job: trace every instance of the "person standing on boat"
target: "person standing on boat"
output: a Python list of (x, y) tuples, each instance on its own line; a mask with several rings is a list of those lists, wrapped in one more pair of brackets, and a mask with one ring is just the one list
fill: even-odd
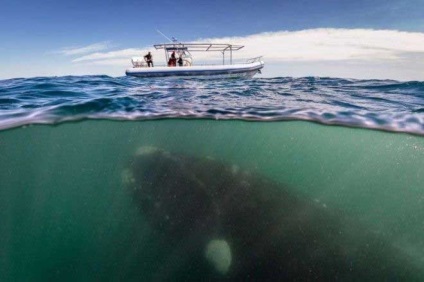
[(148, 54), (144, 56), (144, 58), (148, 65), (149, 68), (151, 64), (152, 68), (153, 66), (153, 62), (151, 52), (148, 52)]
[(183, 66), (183, 62), (182, 55), (181, 53), (178, 60), (178, 64), (181, 68)]
[(175, 55), (175, 51), (173, 51), (170, 58), (168, 62), (168, 66), (172, 67), (173, 66), (175, 67), (176, 66), (176, 62), (177, 60)]

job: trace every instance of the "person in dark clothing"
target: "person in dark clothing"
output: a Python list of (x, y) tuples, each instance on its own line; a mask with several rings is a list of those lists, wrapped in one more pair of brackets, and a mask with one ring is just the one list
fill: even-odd
[(153, 62), (151, 52), (148, 52), (148, 54), (144, 56), (144, 58), (148, 65), (149, 68), (151, 64), (151, 67), (153, 67)]
[(183, 60), (181, 55), (180, 55), (178, 60), (178, 64), (180, 67), (183, 66)]
[(175, 50), (171, 55), (171, 56), (168, 62), (168, 66), (176, 66), (176, 63), (177, 59), (176, 61)]

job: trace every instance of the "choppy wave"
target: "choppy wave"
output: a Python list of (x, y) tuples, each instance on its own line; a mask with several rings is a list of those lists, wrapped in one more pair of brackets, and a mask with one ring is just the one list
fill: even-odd
[(40, 123), (52, 124), (70, 120), (93, 119), (106, 119), (137, 120), (161, 118), (197, 118), (253, 120), (264, 121), (287, 120), (308, 120), (322, 123), (369, 128), (424, 135), (424, 82), (415, 81), (401, 82), (390, 80), (362, 80), (312, 77), (296, 78), (283, 77), (246, 80), (167, 79), (148, 80), (126, 77), (113, 78), (106, 76), (68, 76), (66, 77), (43, 77), (26, 79), (20, 78), (0, 81), (0, 129), (4, 129), (31, 124)]

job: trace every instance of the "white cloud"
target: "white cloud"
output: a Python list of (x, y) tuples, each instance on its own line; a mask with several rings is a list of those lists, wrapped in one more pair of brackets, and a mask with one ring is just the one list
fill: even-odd
[(134, 56), (140, 56), (145, 53), (147, 53), (148, 48), (140, 49), (132, 48), (120, 50), (115, 51), (103, 52), (104, 53), (98, 52), (79, 57), (73, 60), (73, 62), (77, 62), (92, 61), (106, 60), (122, 58), (127, 58), (128, 62), (130, 58)]
[[(229, 43), (247, 46), (233, 55), (239, 54), (243, 57), (254, 57), (262, 54), (267, 60), (278, 61), (322, 61), (355, 60), (371, 61), (376, 60), (397, 60), (407, 53), (424, 52), (424, 33), (404, 32), (393, 30), (347, 29), (310, 29), (312, 30), (270, 32), (241, 37), (233, 37), (200, 39), (195, 42)], [(111, 59), (138, 56), (147, 52), (149, 48), (136, 49), (131, 48), (115, 51), (94, 53), (74, 59), (73, 62), (93, 60)], [(196, 52), (197, 58), (206, 59), (205, 54)], [(162, 55), (163, 51), (154, 51), (158, 56)]]
[(97, 65), (112, 66), (124, 66), (129, 64), (130, 62), (131, 61), (127, 58), (120, 58), (116, 59), (107, 59), (103, 60), (93, 61), (93, 64)]
[(257, 34), (244, 37), (213, 38), (201, 40), (203, 42), (209, 41), (217, 43), (231, 42), (235, 44), (242, 44), (247, 46), (242, 51), (243, 55), (251, 56), (262, 55), (269, 60), (276, 61), (324, 61), (357, 60), (369, 61), (380, 60), (398, 60), (406, 53), (424, 52), (424, 33), (403, 32), (394, 30), (347, 29), (310, 29), (312, 30), (274, 32)]
[(110, 44), (109, 42), (100, 42), (98, 43), (97, 43), (82, 47), (66, 47), (56, 53), (59, 53), (67, 56), (78, 55), (86, 54), (88, 53), (100, 51), (108, 49)]
[[(266, 64), (263, 72), (265, 76), (333, 76), (357, 78), (388, 78), (406, 80), (410, 79), (419, 80), (424, 80), (424, 33), (416, 32), (406, 32), (394, 30), (346, 29), (321, 28), (297, 31), (268, 32), (240, 37), (232, 37), (199, 39), (194, 42), (228, 43), (246, 45), (239, 51), (233, 53), (234, 60), (254, 57), (262, 55)], [(84, 65), (84, 69), (89, 70), (91, 65), (94, 67), (105, 66), (104, 73), (108, 74), (117, 73), (122, 74), (124, 69), (131, 66), (131, 57), (145, 55), (149, 50), (153, 54), (155, 65), (165, 64), (163, 50), (156, 50), (152, 47), (132, 48), (103, 52), (108, 46), (104, 43), (98, 43), (89, 46), (67, 50), (66, 55), (79, 55), (72, 60), (73, 65)], [(193, 52), (194, 64), (208, 61), (214, 57), (218, 63), (222, 60), (219, 52), (209, 53)]]

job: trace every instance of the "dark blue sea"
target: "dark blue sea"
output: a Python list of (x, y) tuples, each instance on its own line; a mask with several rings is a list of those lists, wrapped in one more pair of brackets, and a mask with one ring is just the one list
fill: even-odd
[(304, 120), (326, 124), (333, 124), (399, 132), (405, 132), (420, 135), (424, 135), (424, 82), (415, 81), (401, 82), (390, 80), (362, 80), (312, 77), (296, 78), (283, 77), (246, 80), (196, 80), (192, 79), (178, 80), (141, 80), (125, 77), (114, 78), (106, 76), (70, 76), (66, 77), (45, 77), (26, 79), (12, 79), (0, 81), (0, 130), (31, 124), (57, 124), (63, 121), (72, 121), (90, 119), (119, 120), (140, 120), (170, 118), (213, 119), (263, 121)]
[(146, 80), (126, 77), (88, 76), (0, 79), (0, 281), (424, 281), (424, 81), (366, 80), (311, 77), (296, 78), (282, 77), (245, 80), (173, 79)]

